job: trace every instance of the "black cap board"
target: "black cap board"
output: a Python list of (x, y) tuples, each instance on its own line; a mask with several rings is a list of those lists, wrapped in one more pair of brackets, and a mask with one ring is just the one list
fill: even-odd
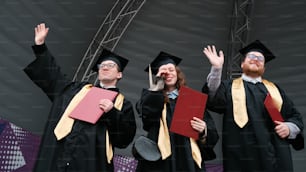
[[(176, 66), (180, 63), (182, 59), (180, 58), (165, 52), (161, 51), (157, 56), (150, 64), (152, 71), (152, 72), (154, 75), (157, 74), (159, 67), (163, 65), (168, 64), (170, 63), (175, 65)], [(147, 72), (149, 72), (149, 66), (147, 66), (145, 70)]]
[(248, 53), (252, 51), (254, 51), (262, 53), (265, 58), (265, 63), (266, 63), (274, 59), (275, 57), (273, 53), (262, 43), (258, 40), (255, 40), (255, 41), (249, 44), (245, 47), (239, 50), (240, 53), (244, 56)]
[(116, 53), (111, 52), (110, 50), (104, 49), (103, 50), (101, 54), (95, 64), (92, 68), (92, 70), (97, 72), (99, 68), (98, 65), (102, 63), (103, 61), (110, 60), (114, 61), (118, 66), (120, 71), (122, 72), (126, 66), (128, 62), (129, 61), (125, 58), (116, 54)]

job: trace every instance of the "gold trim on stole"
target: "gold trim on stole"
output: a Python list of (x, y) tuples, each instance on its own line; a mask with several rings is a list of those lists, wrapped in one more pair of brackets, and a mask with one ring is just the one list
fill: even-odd
[(74, 119), (70, 117), (69, 116), (69, 115), (72, 111), (84, 97), (88, 92), (92, 86), (92, 84), (88, 84), (84, 86), (83, 87), (73, 98), (70, 102), (58, 123), (57, 124), (54, 130), (54, 134), (55, 134), (57, 140), (60, 140), (65, 137), (71, 132), (73, 124), (74, 124)]
[[(113, 148), (111, 143), (109, 139), (109, 134), (107, 129), (106, 131), (106, 150), (107, 162), (110, 164), (113, 157)], [(120, 92), (116, 98), (114, 105), (114, 106), (117, 110), (121, 111), (122, 107), (123, 107), (124, 97)]]
[[(233, 80), (232, 85), (232, 92), (233, 110), (234, 120), (237, 125), (241, 128), (243, 128), (248, 121), (248, 117), (246, 105), (246, 101), (245, 90), (242, 78), (240, 77), (238, 78)], [(270, 94), (273, 100), (279, 111), (281, 110), (282, 105), (283, 101), (279, 91), (275, 84), (271, 82), (264, 79), (262, 81), (265, 86)]]
[[(76, 106), (84, 97), (88, 92), (93, 85), (91, 84), (87, 84), (76, 94), (70, 102), (61, 118), (57, 124), (54, 130), (54, 133), (58, 141), (59, 140), (60, 140), (67, 136), (71, 131), (74, 123), (74, 119), (69, 117), (69, 115)], [(113, 157), (113, 150), (112, 145), (109, 139), (108, 129), (107, 131), (106, 129), (106, 152), (107, 162), (110, 163)], [(121, 110), (123, 105), (124, 97), (123, 95), (119, 93), (115, 100), (114, 107), (119, 110)]]
[[(171, 146), (169, 133), (166, 120), (166, 112), (167, 114), (166, 108), (166, 104), (164, 104), (164, 107), (162, 113), (162, 117), (160, 120), (160, 125), (158, 139), (158, 146), (161, 153), (162, 161), (171, 155)], [(190, 139), (190, 144), (192, 153), (192, 157), (200, 169), (201, 168), (202, 158), (200, 150), (197, 144), (195, 139), (191, 138)]]

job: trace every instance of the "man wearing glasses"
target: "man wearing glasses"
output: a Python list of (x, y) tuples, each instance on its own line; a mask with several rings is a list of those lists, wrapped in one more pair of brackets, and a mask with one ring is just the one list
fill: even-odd
[[(224, 61), (224, 56), (222, 51), (217, 52), (215, 46), (208, 46), (204, 48), (203, 52), (211, 63), (212, 67), (202, 91), (209, 94), (208, 109), (224, 114), (223, 119), (222, 145), (223, 157), (223, 164), (225, 172), (233, 171), (238, 172), (265, 172), (293, 171), (292, 159), (289, 145), (291, 144), (294, 149), (299, 150), (304, 148), (303, 128), (304, 128), (302, 116), (295, 107), (293, 103), (281, 88), (277, 85), (263, 78), (266, 63), (275, 58), (271, 51), (263, 44), (258, 39), (240, 50), (240, 52), (244, 57), (241, 64), (242, 72), (242, 76), (236, 79), (221, 81), (222, 68)], [(268, 110), (272, 107), (267, 105), (267, 100), (271, 95), (273, 107), (278, 111), (272, 113)], [(279, 120), (274, 120), (276, 116)]]
[(102, 99), (98, 102), (93, 102), (105, 112), (95, 123), (92, 123), (72, 118), (69, 115), (80, 100), (84, 97), (84, 93), (94, 86), (84, 82), (72, 82), (64, 76), (52, 55), (44, 42), (49, 30), (43, 22), (35, 27), (35, 45), (32, 47), (36, 57), (34, 61), (24, 69), (26, 73), (47, 95), (52, 102), (52, 107), (47, 121), (34, 170), (36, 172), (46, 172), (55, 171), (60, 172), (64, 171), (67, 172), (71, 171), (76, 172), (96, 172), (113, 171), (113, 147), (126, 148), (132, 141), (136, 131), (136, 124), (132, 104), (121, 94), (116, 86), (118, 81), (122, 78), (122, 73), (129, 60), (104, 49), (93, 69), (99, 74), (99, 84), (95, 86), (113, 91), (118, 93), (114, 101), (107, 99)]

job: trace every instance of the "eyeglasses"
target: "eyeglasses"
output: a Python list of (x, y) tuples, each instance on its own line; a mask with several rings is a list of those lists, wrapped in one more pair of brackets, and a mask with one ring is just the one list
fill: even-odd
[(252, 60), (258, 59), (257, 60), (262, 62), (266, 59), (262, 56), (257, 56), (253, 54), (247, 54), (247, 57)]
[(107, 63), (103, 64), (104, 63), (100, 64), (97, 65), (99, 69), (101, 69), (105, 67), (109, 69), (112, 68), (114, 68), (116, 65), (116, 63)]

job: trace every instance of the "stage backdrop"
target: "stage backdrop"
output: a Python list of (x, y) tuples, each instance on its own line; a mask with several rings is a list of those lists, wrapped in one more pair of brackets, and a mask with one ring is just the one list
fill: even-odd
[[(49, 48), (55, 56), (57, 61), (68, 78), (72, 77), (98, 27), (103, 20), (115, 1), (107, 0), (69, 0), (57, 1), (11, 0), (2, 2), (0, 8), (0, 75), (1, 79), (0, 86), (0, 117), (32, 133), (41, 136), (51, 103), (38, 87), (32, 83), (22, 70), (28, 64), (34, 59), (31, 47), (34, 37), (34, 27), (41, 22), (45, 22), (51, 28), (47, 40)], [(161, 50), (165, 51), (183, 58), (180, 65), (187, 77), (188, 85), (192, 88), (200, 90), (210, 68), (208, 61), (202, 54), (202, 48), (208, 44), (213, 44), (227, 52), (231, 16), (233, 8), (233, 0), (190, 0), (186, 1), (170, 0), (148, 0), (142, 8), (124, 34), (114, 52), (131, 59), (125, 71), (123, 78), (119, 84), (123, 93), (134, 103), (138, 100), (142, 89), (148, 87), (148, 76), (143, 70)], [(250, 41), (259, 39), (265, 42), (278, 57), (267, 66), (265, 77), (282, 86), (302, 114), (306, 114), (306, 94), (305, 90), (306, 84), (305, 80), (306, 66), (305, 53), (306, 41), (306, 17), (305, 13), (306, 5), (304, 0), (296, 0), (292, 1), (252, 1), (254, 5), (250, 26)], [(295, 171), (303, 171), (306, 167), (306, 151), (292, 151)], [(220, 140), (215, 149), (218, 155), (216, 160), (208, 162), (219, 164), (222, 160)], [(213, 115), (220, 132), (222, 115)], [(130, 145), (127, 149), (115, 151), (124, 155), (131, 155)], [(138, 128), (137, 136), (144, 133), (141, 127), (141, 123), (136, 113)]]

